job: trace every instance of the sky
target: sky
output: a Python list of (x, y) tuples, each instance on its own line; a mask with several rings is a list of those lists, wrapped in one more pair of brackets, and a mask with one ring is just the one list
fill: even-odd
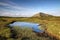
[(33, 16), (33, 15), (38, 13), (41, 12), (52, 15), (56, 16), (60, 16), (60, 0), (0, 0), (0, 16), (5, 16), (18, 17), (28, 17)]

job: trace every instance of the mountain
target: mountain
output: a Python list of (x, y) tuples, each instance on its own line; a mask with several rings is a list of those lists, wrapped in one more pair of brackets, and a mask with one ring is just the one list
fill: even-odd
[(60, 20), (60, 16), (55, 16), (48, 14), (41, 12), (39, 13), (38, 13), (32, 16), (33, 17), (35, 17), (39, 18), (43, 20)]
[(54, 17), (51, 15), (49, 15), (42, 12), (38, 13), (32, 16), (35, 17)]

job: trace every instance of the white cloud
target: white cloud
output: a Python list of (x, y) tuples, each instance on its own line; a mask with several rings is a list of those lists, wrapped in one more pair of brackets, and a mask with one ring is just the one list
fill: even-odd
[(13, 5), (6, 3), (0, 2), (0, 6), (4, 6), (8, 8), (12, 8), (18, 10), (22, 10), (26, 9), (26, 8), (14, 5)]
[[(1, 8), (0, 9), (0, 16), (7, 16), (18, 17), (22, 17), (31, 16), (35, 14), (37, 14), (35, 13), (42, 11), (40, 12), (45, 12), (45, 13), (53, 15), (60, 16), (60, 8), (58, 12), (58, 9), (54, 9), (57, 10), (55, 11), (52, 9), (51, 11), (50, 9), (48, 10), (41, 8), (36, 8), (38, 9), (34, 8), (27, 8), (20, 6), (15, 3), (12, 2), (8, 0), (7, 2), (0, 2), (0, 6), (4, 6)], [(3, 7), (4, 7), (4, 8), (3, 9)]]
[[(31, 16), (34, 12), (33, 11), (33, 9), (26, 8), (19, 6), (18, 6), (14, 4), (14, 5), (7, 3), (0, 2), (0, 6), (4, 6), (5, 8), (6, 9), (2, 8), (0, 10), (1, 10), (0, 13), (1, 15), (0, 16), (25, 16), (23, 17), (27, 16)], [(10, 11), (10, 9), (11, 9), (11, 10)]]

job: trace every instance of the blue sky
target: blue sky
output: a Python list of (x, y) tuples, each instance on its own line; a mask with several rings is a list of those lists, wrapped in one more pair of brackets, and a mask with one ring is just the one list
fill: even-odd
[(15, 17), (13, 16), (18, 17), (25, 16), (23, 17), (30, 16), (31, 16), (37, 13), (42, 12), (48, 14), (50, 14), (56, 16), (60, 16), (60, 0), (0, 0), (0, 16), (10, 16)]

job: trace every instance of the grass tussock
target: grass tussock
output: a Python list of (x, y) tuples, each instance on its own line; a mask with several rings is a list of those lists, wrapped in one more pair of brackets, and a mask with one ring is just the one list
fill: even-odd
[[(48, 18), (47, 19), (44, 19), (43, 20), (41, 18), (32, 18), (32, 17), (31, 18), (23, 18), (21, 17), (21, 18), (8, 18), (8, 17), (5, 18), (5, 17), (2, 17), (0, 18), (0, 38), (1, 40), (15, 40), (16, 39), (16, 40), (23, 40), (26, 39), (26, 40), (53, 40), (53, 39), (50, 38), (50, 37), (45, 37), (43, 36), (42, 38), (41, 36), (37, 36), (35, 32), (32, 31), (32, 29), (28, 29), (29, 28), (22, 29), (17, 27), (11, 28), (11, 27), (7, 26), (7, 24), (10, 24), (12, 21), (24, 21), (24, 22), (34, 22), (34, 23), (39, 23), (39, 24), (42, 24), (45, 25), (47, 29), (47, 31), (55, 35), (57, 35), (58, 37), (60, 37), (60, 29), (59, 28), (60, 28), (60, 21), (58, 20), (57, 19), (59, 19), (59, 18), (56, 19), (54, 18), (51, 19), (49, 18), (49, 21)], [(55, 40), (55, 39), (54, 40)]]

